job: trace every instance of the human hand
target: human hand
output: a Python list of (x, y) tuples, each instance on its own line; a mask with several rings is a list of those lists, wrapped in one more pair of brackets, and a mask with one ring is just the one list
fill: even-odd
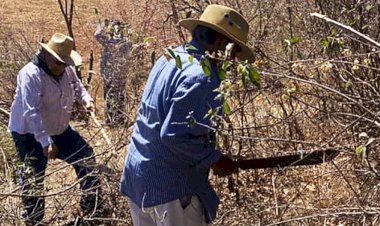
[(234, 161), (226, 155), (222, 155), (217, 162), (213, 163), (211, 167), (212, 168), (214, 173), (217, 175), (222, 177), (230, 175), (236, 171), (237, 170), (237, 166), (235, 162), (236, 161)]
[(55, 159), (56, 157), (56, 153), (57, 155), (58, 150), (57, 146), (53, 143), (43, 148), (43, 154), (49, 159)]

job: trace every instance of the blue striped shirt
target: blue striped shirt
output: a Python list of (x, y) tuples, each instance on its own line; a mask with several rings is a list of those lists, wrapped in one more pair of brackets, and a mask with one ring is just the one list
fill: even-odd
[[(182, 64), (182, 70), (176, 67), (175, 59), (168, 59), (164, 56), (158, 59), (150, 73), (144, 92), (125, 161), (124, 171), (121, 180), (120, 191), (141, 207), (149, 207), (169, 202), (185, 196), (196, 195), (198, 196), (205, 210), (206, 221), (211, 222), (215, 217), (219, 200), (208, 179), (208, 174), (211, 164), (217, 161), (221, 154), (215, 147), (215, 136), (209, 129), (199, 124), (211, 125), (209, 117), (205, 117), (210, 108), (215, 108), (221, 105), (220, 101), (215, 100), (217, 93), (215, 89), (220, 85), (220, 80), (214, 68), (210, 77), (205, 75), (199, 62), (200, 56), (205, 54), (193, 40), (190, 45), (196, 46), (197, 50), (187, 50), (184, 45), (174, 49), (175, 54), (180, 56)], [(187, 116), (193, 111), (192, 115), (198, 123), (194, 126), (189, 126)], [(190, 51), (194, 58), (193, 62), (189, 61)]]

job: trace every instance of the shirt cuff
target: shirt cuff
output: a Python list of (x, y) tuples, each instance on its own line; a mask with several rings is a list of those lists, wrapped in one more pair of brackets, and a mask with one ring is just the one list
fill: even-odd
[(39, 141), (42, 147), (44, 148), (53, 143), (53, 141), (50, 136), (46, 136), (42, 137)]

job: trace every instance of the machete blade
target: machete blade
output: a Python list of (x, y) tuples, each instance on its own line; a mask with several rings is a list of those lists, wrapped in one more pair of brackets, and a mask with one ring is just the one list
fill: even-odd
[(339, 155), (339, 151), (334, 149), (326, 149), (324, 150), (320, 150), (314, 151), (310, 153), (298, 154), (266, 158), (261, 158), (245, 160), (240, 160), (236, 161), (238, 168), (245, 170), (246, 169), (262, 169), (267, 168), (288, 167), (297, 166), (314, 165), (319, 164), (330, 161)]

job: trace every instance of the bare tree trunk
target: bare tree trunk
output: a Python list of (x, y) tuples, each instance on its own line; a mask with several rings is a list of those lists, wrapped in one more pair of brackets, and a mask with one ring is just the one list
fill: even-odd
[(60, 7), (61, 12), (65, 20), (65, 21), (68, 31), (69, 36), (73, 38), (74, 42), (74, 49), (75, 51), (76, 47), (74, 35), (72, 27), (72, 23), (74, 8), (74, 0), (70, 0), (70, 7), (68, 10), (68, 0), (64, 0), (64, 3), (63, 0), (57, 0)]

